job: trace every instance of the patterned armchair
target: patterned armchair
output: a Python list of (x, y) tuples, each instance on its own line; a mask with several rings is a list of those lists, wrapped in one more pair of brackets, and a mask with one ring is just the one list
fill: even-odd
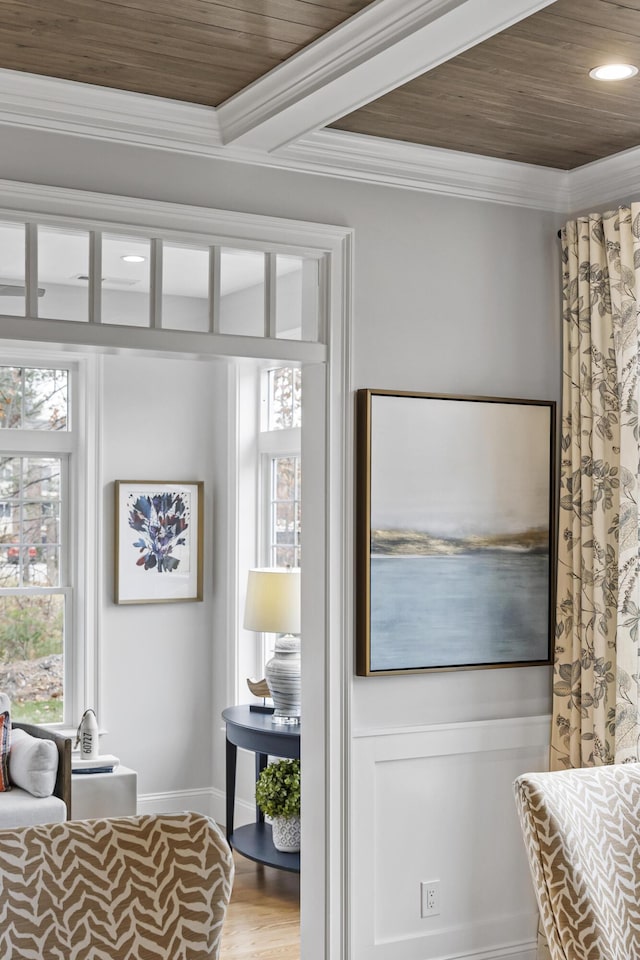
[(214, 822), (196, 813), (67, 822), (0, 831), (0, 958), (40, 958), (140, 960), (216, 960), (233, 878), (233, 859), (225, 838)]
[(552, 960), (637, 960), (640, 956), (640, 763), (525, 775), (515, 781), (516, 800), (542, 922)]

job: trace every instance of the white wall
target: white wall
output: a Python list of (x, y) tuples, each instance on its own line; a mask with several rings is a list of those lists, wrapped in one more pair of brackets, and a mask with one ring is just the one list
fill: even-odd
[[(221, 296), (221, 321), (220, 332), (260, 337), (264, 335), (265, 289), (262, 283)], [(60, 319), (88, 322), (88, 288), (45, 282), (41, 286), (45, 291), (38, 301), (38, 316), (45, 319)], [(150, 304), (148, 292), (104, 288), (102, 294), (102, 319), (103, 323), (148, 327)], [(164, 328), (207, 333), (209, 327), (209, 302), (203, 298), (164, 294), (162, 300), (162, 324)], [(301, 271), (278, 277), (277, 290), (278, 334), (284, 337), (284, 331), (292, 331), (291, 337), (300, 339)], [(15, 310), (24, 313), (24, 299), (4, 297), (0, 305), (5, 313)]]
[[(265, 284), (258, 284), (221, 296), (220, 313), (220, 333), (262, 337), (264, 335), (265, 323)], [(277, 336), (300, 340), (300, 318), (302, 295), (302, 270), (277, 277)]]
[[(45, 281), (40, 286), (46, 291), (38, 300), (38, 316), (44, 319), (61, 319), (83, 322), (88, 322), (88, 286), (57, 284)], [(149, 327), (149, 293), (124, 289), (104, 288), (102, 298), (102, 322)], [(168, 328), (203, 332), (209, 329), (208, 304), (207, 299), (164, 294), (163, 299), (163, 325)], [(24, 300), (19, 301), (15, 298), (3, 298), (2, 306), (5, 312), (15, 309), (24, 314)]]
[[(2, 177), (350, 226), (356, 229), (352, 386), (530, 398), (560, 399), (560, 344), (557, 216), (541, 212), (199, 159), (19, 131), (3, 144)], [(352, 722), (351, 904), (353, 912), (351, 960), (424, 960), (435, 957), (530, 960), (534, 934), (534, 908), (510, 788), (516, 773), (544, 765), (550, 703), (549, 668), (512, 668), (372, 679), (350, 678)], [(116, 611), (109, 611), (105, 643), (113, 644), (107, 681), (115, 683), (130, 672), (132, 650), (142, 651), (138, 666), (159, 646), (169, 659), (156, 661), (155, 679), (164, 695), (173, 687), (173, 667), (183, 679), (183, 693), (197, 699), (206, 696), (200, 673), (178, 665), (173, 624), (166, 623), (162, 639), (139, 639), (145, 614), (117, 637)], [(419, 920), (419, 880), (442, 882), (442, 914), (429, 920)], [(158, 743), (162, 751), (146, 789), (161, 789), (160, 769), (167, 745)], [(188, 640), (188, 656), (204, 654), (204, 640)], [(206, 719), (208, 704), (193, 709), (198, 724)], [(213, 739), (214, 754), (222, 750), (222, 739)], [(106, 447), (117, 440), (112, 430)]]
[(116, 606), (113, 602), (113, 564), (105, 563), (102, 626), (103, 701), (101, 721), (109, 731), (103, 746), (139, 772), (139, 791), (180, 809), (180, 791), (192, 791), (188, 805), (209, 810), (213, 780), (211, 734), (215, 722), (213, 690), (219, 703), (226, 693), (219, 679), (225, 677), (227, 638), (220, 617), (226, 597), (226, 423), (216, 412), (226, 407), (226, 363), (111, 356), (104, 357), (103, 447), (102, 476), (106, 559), (113, 556), (114, 480), (205, 480), (204, 602)]

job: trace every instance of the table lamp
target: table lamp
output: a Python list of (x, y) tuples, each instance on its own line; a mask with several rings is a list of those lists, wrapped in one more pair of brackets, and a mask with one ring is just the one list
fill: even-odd
[(295, 724), (300, 722), (300, 638), (292, 634), (300, 634), (300, 568), (259, 568), (249, 570), (245, 605), (244, 628), (256, 632), (281, 634), (276, 641), (274, 654), (265, 667), (265, 676), (274, 705), (273, 722), (283, 724)]

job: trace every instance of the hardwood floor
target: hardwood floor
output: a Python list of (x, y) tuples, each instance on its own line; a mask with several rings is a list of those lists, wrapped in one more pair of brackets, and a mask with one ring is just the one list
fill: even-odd
[(220, 960), (300, 960), (299, 888), (299, 875), (258, 864), (234, 853), (236, 871), (232, 895), (225, 921)]

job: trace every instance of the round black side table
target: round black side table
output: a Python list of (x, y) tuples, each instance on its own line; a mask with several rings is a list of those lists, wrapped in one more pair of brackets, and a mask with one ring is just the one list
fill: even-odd
[(281, 853), (273, 845), (270, 825), (264, 822), (264, 816), (256, 807), (256, 822), (234, 829), (234, 815), (237, 751), (238, 747), (255, 753), (256, 780), (266, 766), (268, 755), (291, 759), (300, 759), (300, 725), (280, 725), (273, 722), (272, 715), (250, 711), (248, 704), (227, 708), (221, 713), (226, 725), (226, 835), (230, 846), (249, 859), (280, 869), (295, 872), (300, 872), (300, 853)]

